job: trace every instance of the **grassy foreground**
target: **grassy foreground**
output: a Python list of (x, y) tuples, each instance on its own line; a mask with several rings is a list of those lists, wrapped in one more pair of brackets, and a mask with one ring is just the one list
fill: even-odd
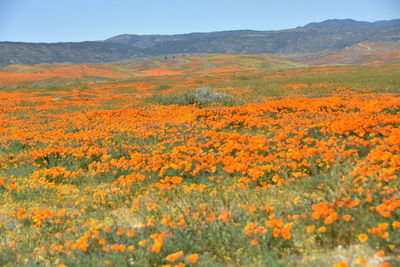
[[(385, 65), (291, 69), (272, 72), (264, 71), (218, 72), (206, 74), (191, 73), (146, 77), (91, 77), (89, 82), (84, 75), (73, 81), (58, 76), (56, 80), (41, 82), (33, 72), (29, 74), (36, 83), (4, 80), (0, 97), (0, 266), (233, 266), (398, 266), (400, 262), (400, 196), (399, 189), (400, 159), (400, 127), (399, 64)], [(186, 105), (158, 105), (159, 96), (164, 94), (166, 100), (205, 85), (217, 91), (232, 95), (245, 104), (230, 106), (211, 104), (206, 106)]]

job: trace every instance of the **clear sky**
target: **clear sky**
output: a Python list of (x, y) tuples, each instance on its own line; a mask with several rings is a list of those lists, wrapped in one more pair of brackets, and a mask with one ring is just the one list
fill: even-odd
[(347, 18), (366, 21), (386, 20), (400, 18), (400, 0), (0, 0), (0, 41), (52, 42), (67, 41), (102, 40), (122, 33), (137, 34), (170, 34), (244, 29), (261, 30), (270, 30), (285, 29), (334, 18), (342, 19)]

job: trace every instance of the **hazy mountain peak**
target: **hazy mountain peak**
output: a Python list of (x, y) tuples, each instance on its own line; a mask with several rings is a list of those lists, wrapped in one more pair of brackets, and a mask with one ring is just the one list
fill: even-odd
[(320, 22), (315, 22), (307, 24), (301, 28), (306, 28), (311, 29), (309, 28), (319, 29), (338, 28), (367, 29), (381, 29), (393, 27), (400, 26), (400, 19), (390, 20), (385, 20), (372, 22), (362, 21), (358, 21), (351, 19), (330, 19)]

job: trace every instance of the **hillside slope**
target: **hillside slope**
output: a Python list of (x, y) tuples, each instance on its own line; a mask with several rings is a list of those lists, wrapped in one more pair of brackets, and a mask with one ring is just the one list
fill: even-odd
[(344, 48), (346, 49), (317, 52), (304, 53), (286, 54), (280, 56), (287, 59), (292, 60), (313, 66), (324, 65), (333, 65), (356, 64), (373, 64), (390, 63), (400, 61), (400, 42), (368, 42), (364, 43), (360, 43)]
[(321, 22), (293, 29), (274, 31), (253, 31), (247, 30), (169, 35), (131, 35), (127, 34), (113, 37), (103, 41), (68, 43), (36, 43), (0, 42), (0, 67), (12, 64), (68, 63), (80, 64), (130, 61), (146, 58), (163, 57), (167, 55), (176, 55), (201, 53), (253, 54), (299, 53), (341, 49), (357, 43), (383, 41), (400, 41), (400, 26), (397, 20), (375, 23), (357, 22), (353, 21), (350, 23), (346, 20), (334, 20), (334, 22)]
[(49, 83), (56, 83), (59, 81), (67, 82), (86, 81), (97, 81), (107, 79), (120, 79), (136, 77), (185, 75), (201, 74), (235, 73), (270, 70), (279, 70), (306, 66), (303, 64), (284, 59), (271, 55), (237, 55), (215, 54), (207, 54), (198, 56), (184, 57), (178, 57), (159, 60), (106, 64), (79, 65), (63, 64), (42, 64), (30, 66), (24, 65), (10, 65), (6, 67), (0, 68), (0, 86), (18, 85), (36, 83), (44, 84)]

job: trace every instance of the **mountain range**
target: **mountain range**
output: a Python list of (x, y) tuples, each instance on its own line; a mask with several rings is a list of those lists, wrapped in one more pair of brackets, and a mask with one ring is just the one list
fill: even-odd
[(99, 41), (48, 43), (0, 42), (0, 66), (15, 64), (64, 63), (99, 63), (137, 60), (147, 58), (155, 58), (194, 54), (213, 53), (246, 54), (289, 54), (342, 49), (355, 44), (366, 42), (388, 41), (393, 42), (400, 41), (400, 19), (384, 21), (368, 22), (346, 19), (342, 20), (334, 19), (321, 22), (313, 22), (301, 27), (286, 30), (266, 31), (241, 30), (204, 33), (195, 33), (171, 35), (142, 35), (126, 34), (115, 36), (105, 40)]

